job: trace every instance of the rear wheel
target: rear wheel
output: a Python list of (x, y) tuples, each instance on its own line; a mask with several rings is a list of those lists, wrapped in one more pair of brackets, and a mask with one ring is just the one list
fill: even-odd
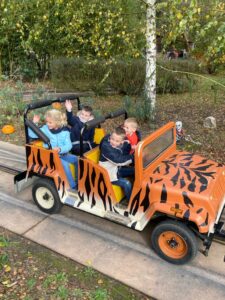
[(54, 182), (48, 179), (39, 179), (34, 185), (32, 190), (32, 194), (34, 201), (36, 204), (43, 212), (51, 214), (51, 213), (55, 213), (59, 212), (63, 204), (61, 203), (57, 190), (56, 190)]
[(182, 223), (170, 220), (159, 223), (152, 232), (151, 239), (152, 245), (157, 254), (162, 258), (171, 263), (179, 265), (184, 264), (193, 259), (196, 255), (198, 250), (196, 238), (194, 234), (187, 226)]

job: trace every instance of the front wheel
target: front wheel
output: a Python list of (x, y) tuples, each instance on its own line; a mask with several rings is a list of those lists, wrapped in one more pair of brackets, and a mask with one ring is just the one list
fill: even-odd
[(168, 220), (160, 223), (155, 227), (152, 233), (151, 238), (152, 245), (156, 253), (162, 258), (171, 263), (179, 265), (184, 264), (193, 259), (196, 255), (198, 250), (196, 238), (194, 234), (187, 226), (182, 223), (170, 220)]
[(55, 213), (59, 212), (63, 204), (61, 203), (57, 190), (56, 190), (54, 182), (48, 179), (39, 179), (34, 185), (32, 190), (32, 194), (34, 201), (36, 204), (43, 212), (51, 214), (51, 213)]

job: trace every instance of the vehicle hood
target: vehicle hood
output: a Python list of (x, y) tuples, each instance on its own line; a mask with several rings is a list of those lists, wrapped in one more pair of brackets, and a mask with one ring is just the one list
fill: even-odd
[(208, 202), (215, 214), (225, 194), (225, 169), (223, 165), (195, 154), (182, 151), (176, 151), (175, 153), (159, 163), (159, 165), (153, 170), (153, 181), (161, 184), (168, 194), (173, 194), (176, 198), (176, 195), (182, 195), (184, 202), (187, 201), (197, 202), (201, 201), (200, 207), (202, 207), (204, 203)]

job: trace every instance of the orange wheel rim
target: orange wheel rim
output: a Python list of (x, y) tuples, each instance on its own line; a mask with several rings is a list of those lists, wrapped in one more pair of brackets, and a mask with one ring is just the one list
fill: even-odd
[(173, 258), (174, 259), (179, 259), (184, 257), (187, 253), (188, 248), (187, 245), (186, 241), (178, 234), (176, 232), (170, 231), (166, 231), (160, 234), (158, 241), (159, 245), (159, 246), (162, 252), (169, 257)]

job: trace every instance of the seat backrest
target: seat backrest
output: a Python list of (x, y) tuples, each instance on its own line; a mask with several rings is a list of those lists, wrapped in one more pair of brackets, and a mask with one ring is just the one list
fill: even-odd
[(85, 157), (89, 159), (98, 164), (100, 156), (100, 151), (99, 147), (96, 147), (92, 149), (84, 154)]
[(105, 130), (102, 128), (95, 128), (94, 137), (94, 141), (96, 144), (100, 144), (101, 141), (105, 135)]

